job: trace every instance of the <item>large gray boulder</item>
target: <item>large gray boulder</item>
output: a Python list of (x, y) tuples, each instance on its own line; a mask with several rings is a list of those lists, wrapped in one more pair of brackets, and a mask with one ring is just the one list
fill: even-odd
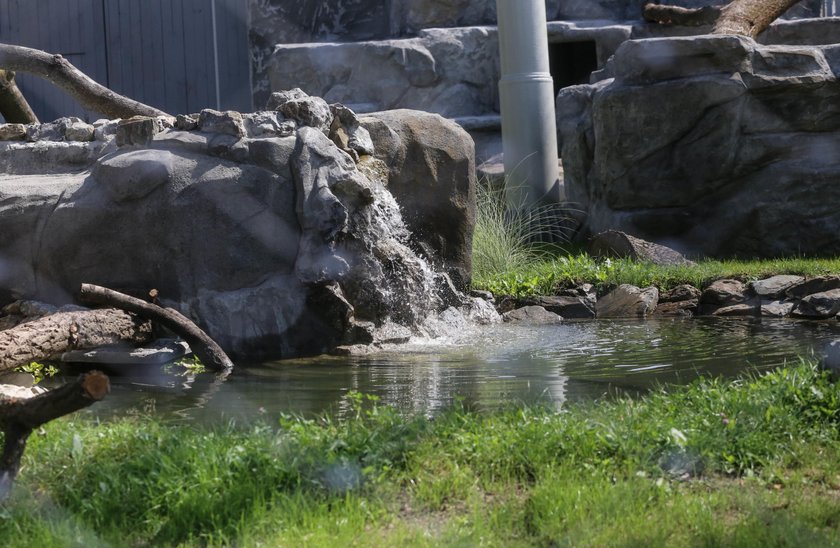
[(840, 198), (840, 161), (834, 151), (840, 147), (840, 59), (836, 47), (762, 46), (747, 38), (732, 36), (698, 36), (627, 41), (621, 45), (595, 84), (566, 88), (557, 97), (558, 128), (564, 166), (567, 197), (587, 212), (584, 229), (589, 234), (614, 229), (666, 245), (682, 252), (719, 256), (776, 256), (794, 254), (835, 254), (840, 252), (840, 211), (834, 205)]
[[(0, 300), (28, 298), (59, 304), (72, 302), (83, 281), (141, 295), (156, 287), (162, 301), (194, 319), (231, 354), (250, 358), (291, 356), (324, 352), (339, 345), (376, 342), (381, 327), (399, 325), (408, 331), (419, 328), (428, 315), (443, 308), (434, 272), (409, 246), (409, 235), (397, 202), (386, 186), (405, 187), (399, 168), (389, 175), (360, 169), (355, 159), (326, 136), (320, 119), (286, 119), (280, 111), (245, 114), (204, 111), (192, 131), (160, 126), (139, 144), (129, 138), (117, 147), (115, 134), (98, 133), (105, 141), (70, 143), (64, 141), (0, 142), (5, 173), (0, 179)], [(451, 143), (453, 155), (440, 154), (445, 147), (427, 150), (440, 177), (436, 183), (471, 189), (469, 149), (460, 130), (441, 123), (433, 131), (440, 143)], [(414, 134), (402, 133), (400, 146), (422, 156), (424, 149)], [(452, 196), (442, 191), (438, 198), (447, 208)], [(463, 215), (447, 219), (447, 226), (467, 220)], [(399, 114), (390, 114), (389, 123), (398, 125)], [(29, 161), (36, 155), (44, 160), (37, 165)], [(434, 210), (431, 195), (424, 204)]]
[(397, 110), (377, 113), (360, 118), (361, 125), (369, 132), (375, 148), (375, 157), (387, 167), (387, 187), (402, 208), (403, 218), (411, 234), (411, 242), (428, 260), (448, 273), (453, 282), (461, 290), (465, 290), (471, 280), (472, 240), (475, 217), (475, 195), (476, 189), (474, 145), (469, 135), (457, 125), (437, 115), (410, 110)]

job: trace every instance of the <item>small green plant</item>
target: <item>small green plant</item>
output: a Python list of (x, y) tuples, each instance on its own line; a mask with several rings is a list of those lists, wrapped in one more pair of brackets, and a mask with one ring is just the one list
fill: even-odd
[(512, 207), (506, 202), (504, 190), (492, 190), (487, 183), (478, 184), (476, 221), (473, 239), (473, 275), (479, 282), (490, 279), (501, 274), (525, 268), (528, 264), (552, 256), (556, 251), (556, 243), (568, 240), (563, 228), (567, 212), (562, 204), (552, 204), (530, 207), (525, 204), (520, 204)]
[[(193, 354), (189, 354), (176, 361), (171, 363), (170, 366), (179, 367), (185, 369), (184, 374), (192, 375), (193, 374), (200, 374), (206, 372), (206, 367), (197, 355)], [(170, 367), (169, 370), (172, 372)]]
[(23, 373), (28, 373), (32, 375), (34, 379), (34, 383), (37, 384), (46, 378), (52, 377), (58, 373), (58, 369), (54, 366), (50, 364), (44, 364), (34, 361), (18, 367), (14, 370)]

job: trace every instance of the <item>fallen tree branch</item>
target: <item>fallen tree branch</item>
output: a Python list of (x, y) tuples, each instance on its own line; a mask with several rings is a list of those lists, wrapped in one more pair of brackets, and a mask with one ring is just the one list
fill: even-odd
[(152, 334), (151, 324), (121, 310), (103, 309), (55, 313), (0, 331), (0, 373), (34, 361), (51, 359), (73, 349), (89, 349), (107, 345), (128, 344), (135, 346), (148, 342)]
[(29, 104), (24, 97), (17, 86), (14, 79), (15, 73), (11, 71), (0, 69), (0, 113), (7, 123), (38, 124), (39, 120)]
[(678, 6), (647, 3), (643, 8), (643, 17), (649, 21), (664, 24), (691, 26), (714, 25), (711, 34), (731, 34), (747, 36), (754, 39), (772, 23), (789, 9), (799, 2), (799, 0), (733, 0), (724, 6), (707, 6), (699, 8), (683, 8)]
[(62, 56), (50, 54), (40, 50), (7, 44), (0, 44), (0, 69), (30, 73), (48, 80), (74, 97), (84, 108), (104, 115), (110, 118), (128, 118), (135, 115), (150, 116), (171, 116), (162, 111), (121, 95), (96, 82), (79, 70)]
[(110, 390), (109, 377), (98, 371), (92, 371), (82, 375), (74, 382), (27, 399), (11, 398), (0, 396), (0, 427), (4, 435), (4, 446), (0, 462), (0, 502), (7, 498), (20, 467), (20, 462), (24, 452), (28, 438), (33, 430), (50, 421), (88, 406), (105, 397)]
[(101, 304), (118, 308), (138, 315), (163, 325), (185, 340), (204, 365), (212, 370), (221, 371), (230, 371), (233, 367), (233, 363), (221, 347), (201, 329), (181, 313), (171, 308), (164, 308), (104, 287), (88, 284), (82, 284), (80, 296), (83, 302)]

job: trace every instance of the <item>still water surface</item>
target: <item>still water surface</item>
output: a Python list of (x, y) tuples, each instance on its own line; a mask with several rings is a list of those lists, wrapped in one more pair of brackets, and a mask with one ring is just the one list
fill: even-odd
[(282, 413), (343, 415), (350, 409), (345, 395), (352, 390), (378, 396), (382, 402), (410, 413), (432, 414), (455, 403), (484, 410), (514, 403), (541, 403), (559, 407), (565, 402), (597, 399), (617, 394), (640, 394), (657, 385), (688, 382), (700, 375), (729, 376), (796, 363), (799, 357), (820, 354), (827, 343), (840, 337), (840, 325), (836, 322), (802, 322), (779, 320), (701, 318), (690, 320), (604, 321), (571, 322), (543, 327), (494, 326), (458, 333), (447, 339), (412, 342), (371, 356), (346, 358), (322, 357), (239, 366), (225, 382), (215, 381), (211, 373), (188, 378), (156, 371), (152, 374), (112, 377), (113, 394), (87, 411), (87, 415), (105, 418), (140, 411), (172, 418), (213, 422), (233, 419), (241, 421), (263, 416), (268, 419)]

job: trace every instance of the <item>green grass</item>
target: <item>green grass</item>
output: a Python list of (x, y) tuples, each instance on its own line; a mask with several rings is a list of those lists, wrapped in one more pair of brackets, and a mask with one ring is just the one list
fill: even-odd
[(329, 545), (410, 546), (691, 546), (838, 545), (840, 511), (840, 389), (812, 364), (804, 364), (736, 382), (702, 379), (686, 387), (657, 391), (641, 399), (591, 403), (560, 411), (522, 407), (482, 414), (456, 408), (432, 419), (403, 416), (369, 398), (351, 394), (356, 416), (345, 420), (282, 417), (272, 424), (199, 427), (164, 423), (146, 417), (96, 425), (78, 420), (57, 420), (31, 440), (14, 498), (0, 509), (0, 538), (5, 546), (152, 545), (325, 546)]
[(686, 283), (702, 289), (716, 279), (733, 278), (748, 282), (780, 274), (791, 274), (811, 276), (840, 273), (840, 258), (797, 258), (742, 260), (701, 260), (692, 266), (661, 266), (650, 263), (626, 259), (601, 260), (593, 258), (585, 253), (571, 253), (542, 258), (509, 270), (489, 272), (475, 268), (473, 276), (473, 286), (477, 289), (485, 289), (494, 293), (518, 296), (554, 294), (561, 289), (585, 283), (592, 283), (602, 292), (622, 284), (629, 284), (641, 287), (655, 285), (662, 291)]
[[(562, 220), (570, 213), (560, 205), (539, 207), (527, 214), (523, 207), (511, 208), (506, 207), (501, 191), (491, 189), (484, 183), (478, 185), (476, 222), (473, 240), (473, 287), (494, 293), (517, 296), (550, 295), (563, 289), (590, 282), (602, 293), (621, 284), (629, 284), (641, 287), (655, 285), (661, 290), (668, 290), (680, 284), (689, 284), (702, 289), (716, 279), (729, 278), (752, 281), (778, 274), (791, 274), (811, 276), (840, 273), (840, 258), (807, 258), (803, 257), (745, 260), (697, 260), (696, 265), (660, 266), (648, 262), (625, 259), (595, 259), (574, 244), (566, 243)], [(554, 245), (539, 244), (543, 241), (562, 242)]]

